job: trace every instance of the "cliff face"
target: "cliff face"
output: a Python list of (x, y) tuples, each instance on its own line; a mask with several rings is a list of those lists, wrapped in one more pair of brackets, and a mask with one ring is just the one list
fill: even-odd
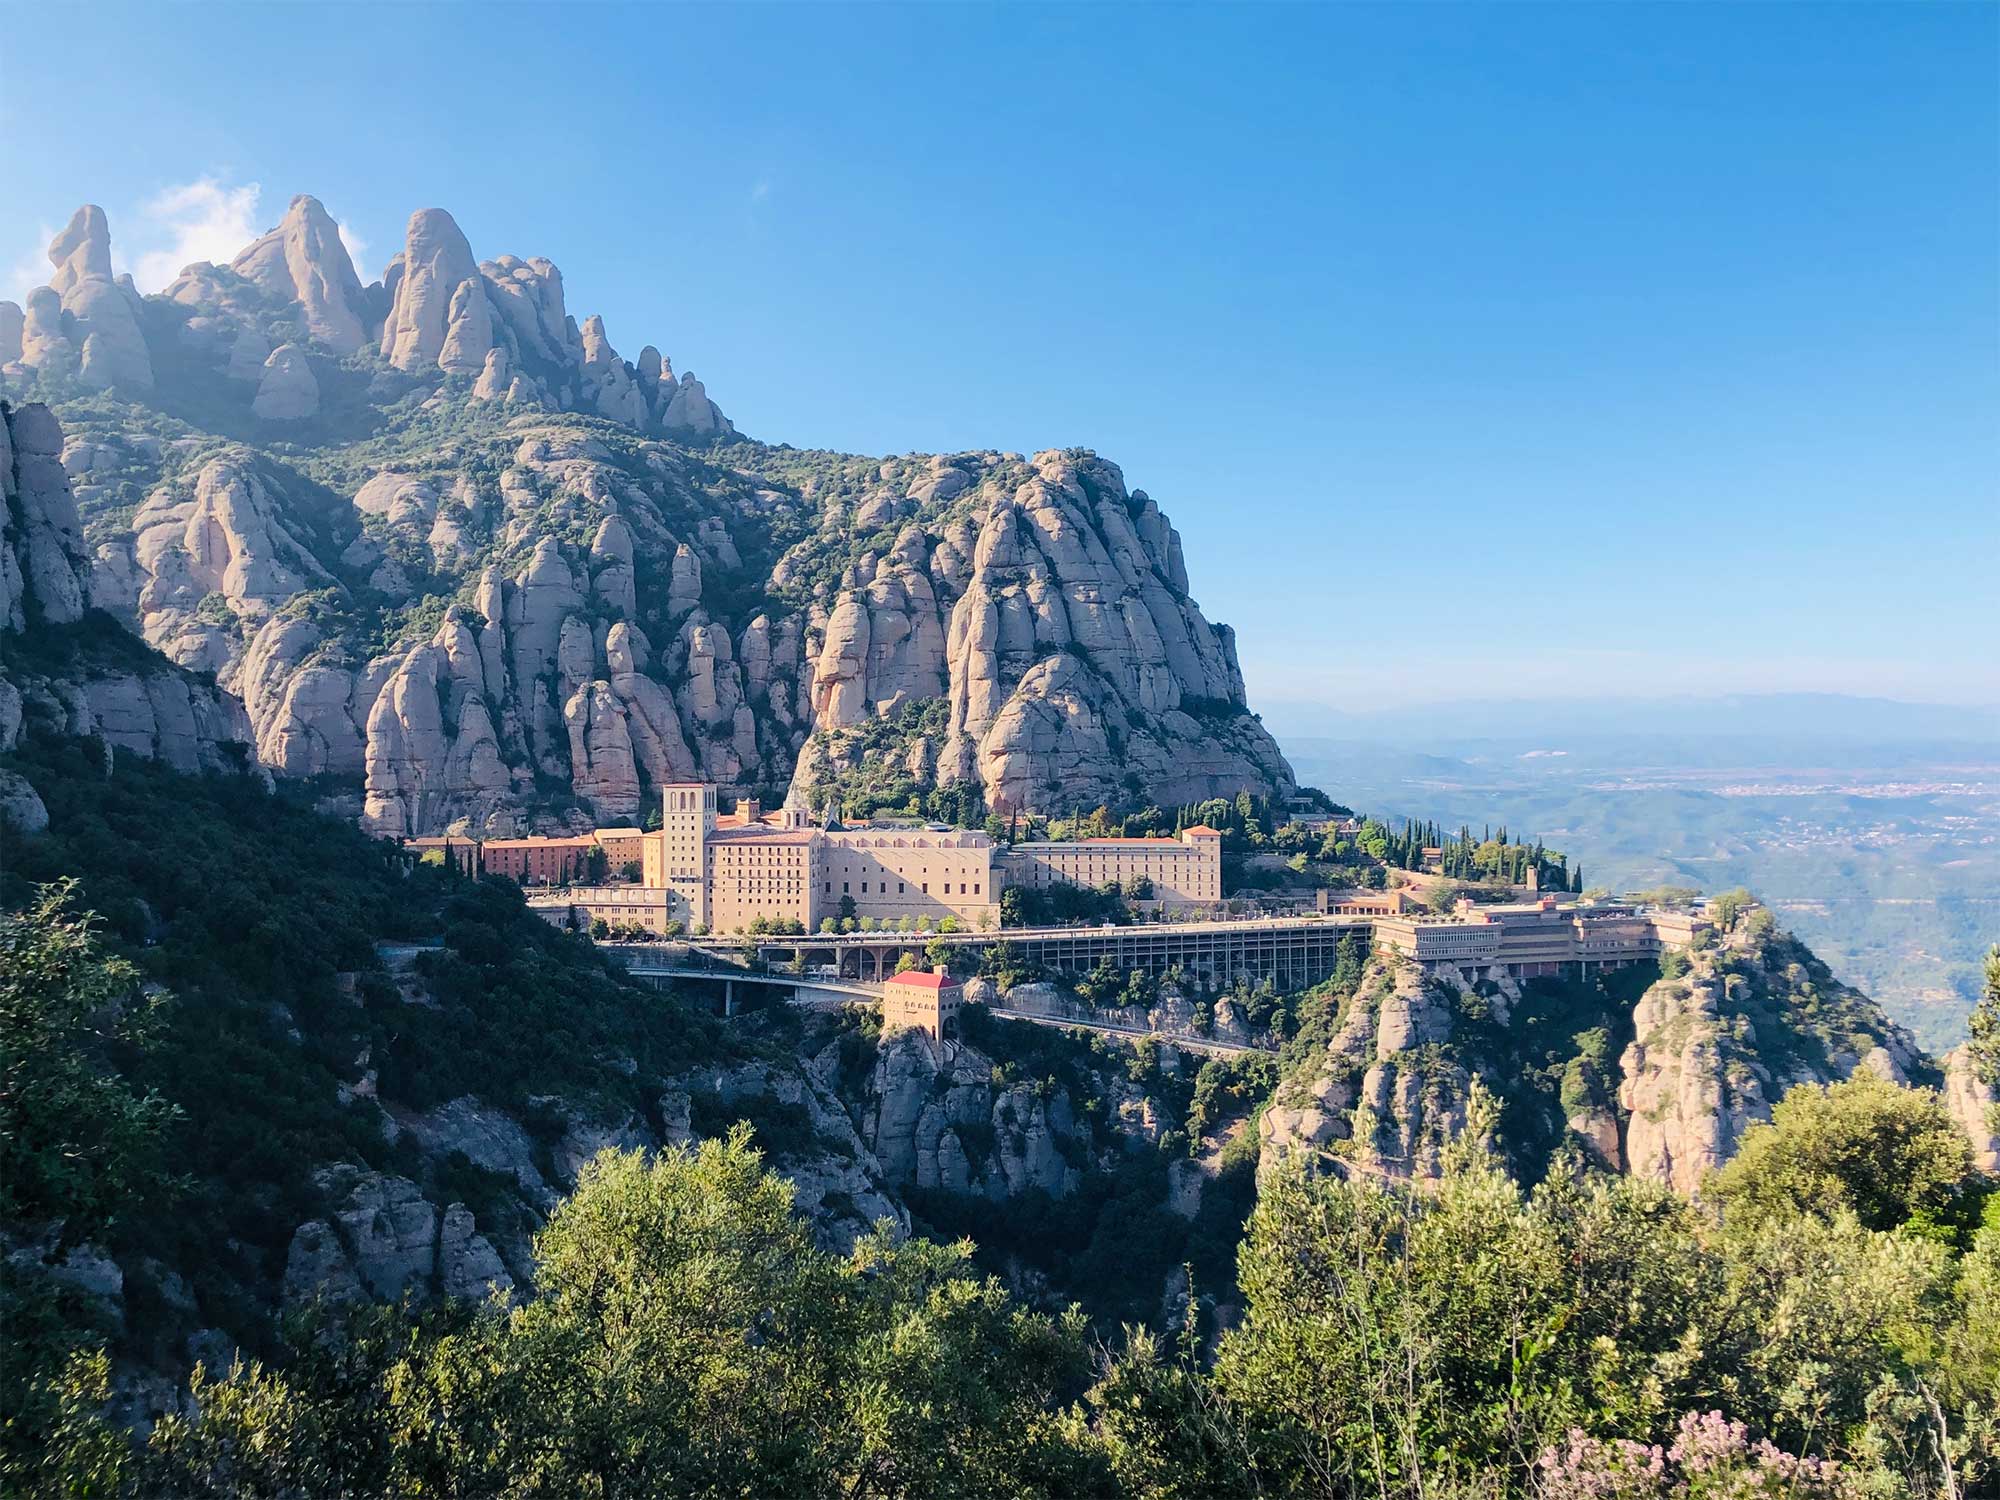
[(1729, 1160), (1748, 1125), (1770, 1119), (1770, 1105), (1795, 1083), (1837, 1081), (1864, 1067), (1898, 1082), (1939, 1083), (1935, 1068), (1865, 995), (1839, 983), (1819, 960), (1793, 938), (1747, 919), (1713, 946), (1689, 953), (1685, 974), (1663, 977), (1643, 994), (1633, 1014), (1633, 1039), (1621, 1058), (1619, 1097), (1628, 1169), (1692, 1194), (1707, 1172)]
[[(163, 380), (85, 381), (75, 315), (24, 316), (0, 378), (73, 411), (67, 441), (51, 439), (80, 504), (66, 539), (91, 557), (63, 589), (45, 541), (25, 540), (56, 609), (103, 608), (240, 703), (259, 759), (279, 774), (360, 777), (368, 826), (389, 834), (632, 818), (659, 781), (697, 776), (816, 804), (873, 751), (873, 728), (913, 707), (936, 707), (894, 753), (915, 783), (972, 788), (996, 812), (1287, 790), (1293, 782), (1279, 749), (1247, 710), (1231, 632), (1204, 619), (1191, 597), (1178, 537), (1153, 501), (1093, 453), (975, 453), (876, 461), (743, 442), (698, 382), (649, 346), (627, 363), (596, 316), (577, 324), (553, 264), (510, 256), (482, 262), (443, 210), (420, 210), (380, 282), (363, 286), (324, 207), (300, 196), (279, 225), (224, 266), (192, 265), (161, 296), (134, 300), (137, 351)], [(88, 209), (51, 250), (57, 301), (109, 274), (109, 228)]]
[(45, 404), (0, 405), (0, 630), (0, 753), (15, 747), (24, 732), (39, 725), (57, 733), (98, 735), (113, 747), (160, 759), (183, 771), (239, 766), (249, 729), (239, 702), (194, 673), (178, 672), (86, 615), (94, 584), (75, 498), (62, 459), (65, 447), (59, 425)]
[(1796, 1083), (1840, 1081), (1864, 1067), (1900, 1082), (1937, 1086), (1939, 1071), (1866, 996), (1838, 982), (1809, 950), (1753, 912), (1725, 935), (1669, 961), (1668, 972), (1635, 993), (1647, 971), (1631, 971), (1610, 981), (1463, 982), (1453, 975), (1425, 976), (1395, 957), (1373, 959), (1351, 992), (1329, 994), (1307, 1058), (1282, 1080), (1261, 1122), (1264, 1165), (1295, 1154), (1331, 1170), (1408, 1179), (1436, 1176), (1443, 1146), (1464, 1125), (1467, 1091), (1476, 1076), (1502, 1104), (1494, 1144), (1532, 1177), (1565, 1142), (1605, 1165), (1694, 1194), (1707, 1172), (1729, 1160), (1749, 1125), (1770, 1118), (1772, 1104)]

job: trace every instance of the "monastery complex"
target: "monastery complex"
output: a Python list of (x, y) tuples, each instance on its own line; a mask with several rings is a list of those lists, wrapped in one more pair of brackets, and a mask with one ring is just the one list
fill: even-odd
[[(1222, 901), (1222, 834), (1202, 825), (1175, 837), (1108, 838), (998, 846), (985, 832), (939, 826), (814, 827), (803, 810), (788, 808), (768, 813), (746, 798), (734, 813), (722, 814), (714, 784), (687, 783), (664, 786), (660, 829), (604, 828), (572, 836), (479, 841), (448, 838), (409, 839), (409, 849), (437, 852), (470, 871), (507, 876), (526, 886), (562, 886), (585, 918), (665, 933), (669, 928), (723, 934), (795, 923), (809, 933), (829, 918), (873, 918), (877, 924), (955, 922), (967, 928), (998, 928), (1001, 892), (1007, 885), (1100, 887), (1114, 880), (1127, 894), (1167, 912), (1216, 906)], [(609, 883), (620, 872), (636, 872), (636, 881)]]

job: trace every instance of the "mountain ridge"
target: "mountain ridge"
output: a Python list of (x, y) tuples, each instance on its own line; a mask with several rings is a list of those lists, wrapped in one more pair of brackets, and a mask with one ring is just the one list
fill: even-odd
[(226, 267), (198, 263), (152, 298), (111, 277), (108, 221), (86, 206), (50, 249), (56, 276), (20, 322), (0, 303), (0, 377), (12, 395), (53, 401), (70, 428), (61, 453), (89, 546), (82, 595), (242, 702), (259, 760), (281, 773), (346, 778), (366, 825), (381, 832), (511, 832), (635, 816), (647, 788), (690, 775), (811, 806), (839, 793), (845, 733), (927, 701), (947, 705), (946, 723), (895, 752), (917, 784), (968, 789), (985, 812), (1290, 791), (1290, 766), (1248, 709), (1232, 634), (1194, 604), (1177, 534), (1150, 498), (1089, 449), (868, 459), (751, 443), (651, 344), (629, 363), (610, 345), (602, 319), (568, 314), (560, 271), (541, 258), (480, 260), (444, 210), (419, 209), (381, 281), (363, 286), (324, 206), (305, 195)]

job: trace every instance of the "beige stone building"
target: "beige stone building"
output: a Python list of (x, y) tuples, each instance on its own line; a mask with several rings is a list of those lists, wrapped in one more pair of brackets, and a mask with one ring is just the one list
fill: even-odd
[(1115, 881), (1127, 895), (1151, 885), (1151, 898), (1169, 910), (1217, 904), (1222, 900), (1222, 834), (1202, 824), (1184, 830), (1179, 837), (1099, 838), (1065, 842), (1016, 843), (1007, 854), (1007, 883), (1038, 888), (1060, 883), (1095, 888)]
[(822, 860), (813, 925), (822, 917), (840, 915), (846, 900), (853, 900), (855, 916), (895, 922), (906, 916), (934, 921), (953, 916), (966, 926), (999, 926), (999, 885), (996, 846), (984, 832), (959, 829), (873, 828), (821, 832)]
[(621, 827), (568, 838), (492, 842), (502, 872), (532, 885), (580, 881), (590, 849), (601, 846), (612, 873), (636, 861), (648, 915), (636, 919), (615, 886), (578, 905), (585, 917), (662, 931), (677, 921), (686, 932), (734, 933), (755, 924), (796, 924), (808, 931), (848, 915), (890, 926), (908, 919), (933, 925), (950, 918), (972, 929), (1000, 927), (1000, 893), (1007, 883), (1046, 887), (1061, 881), (1096, 888), (1115, 881), (1126, 892), (1171, 910), (1218, 905), (1222, 898), (1221, 833), (1204, 826), (1187, 829), (1177, 838), (1094, 839), (1070, 843), (1029, 843), (1003, 852), (984, 831), (923, 825), (813, 829), (798, 808), (765, 812), (748, 798), (724, 815), (713, 784), (681, 783), (661, 788), (662, 824), (655, 832)]

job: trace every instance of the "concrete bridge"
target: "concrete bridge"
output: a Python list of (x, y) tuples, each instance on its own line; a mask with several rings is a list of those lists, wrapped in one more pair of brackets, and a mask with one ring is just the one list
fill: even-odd
[(727, 964), (687, 962), (677, 964), (629, 951), (646, 945), (619, 945), (608, 950), (615, 961), (620, 962), (634, 978), (653, 983), (700, 981), (722, 983), (725, 1017), (737, 1014), (736, 985), (749, 985), (790, 991), (790, 1003), (811, 1007), (835, 1006), (856, 1001), (880, 1004), (883, 985), (864, 981), (751, 969)]
[[(819, 974), (760, 970), (726, 962), (686, 960), (676, 963), (658, 954), (657, 950), (671, 945), (619, 944), (607, 950), (634, 977), (651, 983), (705, 981), (723, 985), (723, 1014), (730, 1017), (737, 1013), (736, 985), (752, 985), (789, 991), (790, 1004), (811, 1008), (825, 1008), (858, 1002), (880, 1005), (883, 984)], [(1274, 1050), (1178, 1032), (1065, 1016), (1040, 1015), (988, 1004), (987, 1012), (998, 1018), (1031, 1024), (1081, 1030), (1135, 1041), (1148, 1040), (1167, 1043), (1198, 1055), (1228, 1057), (1256, 1051), (1275, 1056)]]
[(1082, 975), (1104, 964), (1121, 973), (1137, 971), (1159, 980), (1175, 969), (1206, 989), (1224, 989), (1237, 979), (1268, 980), (1282, 990), (1304, 989), (1332, 975), (1342, 941), (1351, 936), (1366, 948), (1373, 926), (1366, 916), (1312, 916), (1308, 917), (1149, 923), (1125, 926), (1014, 928), (991, 932), (875, 932), (729, 938), (715, 936), (649, 944), (618, 944), (617, 952), (657, 951), (660, 964), (710, 963), (878, 983), (890, 976), (905, 953), (924, 961), (933, 945), (980, 954), (997, 947), (1018, 964), (1060, 974)]

